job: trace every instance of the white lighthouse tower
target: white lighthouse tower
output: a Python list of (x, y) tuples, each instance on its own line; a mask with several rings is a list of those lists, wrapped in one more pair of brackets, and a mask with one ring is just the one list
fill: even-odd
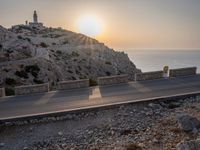
[(44, 28), (43, 23), (38, 22), (38, 16), (36, 10), (35, 10), (33, 14), (33, 22), (30, 22), (29, 25), (30, 27), (35, 28), (43, 28), (43, 26)]
[(33, 16), (33, 21), (34, 23), (38, 23), (38, 19), (37, 12), (35, 10)]

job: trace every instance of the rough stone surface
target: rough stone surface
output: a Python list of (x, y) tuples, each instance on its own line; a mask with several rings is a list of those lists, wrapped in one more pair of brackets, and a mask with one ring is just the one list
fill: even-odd
[(191, 67), (187, 68), (183, 68), (175, 69), (170, 69), (169, 74), (170, 77), (187, 76), (190, 75), (195, 75), (197, 72), (197, 68), (195, 67)]
[(193, 140), (191, 141), (184, 141), (178, 144), (177, 146), (177, 150), (200, 150), (200, 140)]
[(103, 77), (99, 77), (98, 80), (98, 85), (102, 86), (105, 85), (109, 85), (123, 83), (128, 83), (129, 79), (128, 81), (128, 75), (119, 75), (117, 76)]
[(4, 88), (0, 88), (0, 97), (6, 96), (5, 95), (5, 89)]
[(200, 133), (191, 133), (183, 132), (178, 123), (177, 118), (182, 114), (188, 114), (189, 116), (193, 116), (200, 120), (200, 96), (188, 98), (175, 101), (180, 104), (175, 107), (168, 107), (173, 100), (165, 101), (149, 102), (132, 104), (122, 105), (117, 107), (71, 113), (61, 116), (48, 117), (39, 119), (35, 119), (23, 121), (9, 122), (0, 126), (0, 143), (6, 144), (0, 149), (5, 150), (21, 150), (26, 147), (31, 150), (36, 150), (34, 149), (43, 150), (45, 149), (50, 150), (73, 150), (124, 150), (136, 148), (144, 150), (174, 150), (177, 148), (177, 144), (183, 141), (197, 141), (200, 137)]
[(183, 131), (188, 132), (193, 132), (197, 131), (200, 127), (200, 122), (197, 118), (187, 115), (183, 115), (179, 117), (178, 118), (179, 126), (181, 127)]
[(163, 73), (164, 75), (163, 71), (154, 71), (156, 72), (151, 72), (139, 73), (135, 75), (135, 80), (139, 81), (152, 80), (159, 79), (163, 78)]
[(24, 95), (28, 94), (39, 93), (48, 92), (49, 90), (49, 85), (47, 82), (46, 84), (34, 85), (23, 86), (15, 87), (15, 95)]
[(60, 90), (66, 90), (80, 88), (84, 88), (89, 87), (89, 80), (87, 79), (83, 80), (71, 81), (66, 81), (58, 82), (58, 84), (57, 89)]

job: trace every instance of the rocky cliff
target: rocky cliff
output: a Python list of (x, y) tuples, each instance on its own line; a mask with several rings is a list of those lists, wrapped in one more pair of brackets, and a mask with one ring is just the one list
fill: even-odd
[(18, 25), (13, 27), (10, 29), (6, 29), (0, 26), (0, 86), (8, 86), (30, 84), (35, 84), (49, 82), (54, 85), (57, 81), (83, 79), (88, 78), (94, 80), (98, 77), (103, 76), (107, 76), (121, 74), (128, 74), (131, 80), (136, 72), (140, 72), (130, 60), (129, 61), (128, 55), (123, 52), (118, 52), (111, 49), (96, 40), (81, 34), (76, 33), (58, 28), (31, 28), (28, 26)]

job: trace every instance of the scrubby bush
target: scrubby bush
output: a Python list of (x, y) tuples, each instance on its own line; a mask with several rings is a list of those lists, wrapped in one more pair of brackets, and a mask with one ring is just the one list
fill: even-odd
[(5, 83), (8, 85), (15, 85), (17, 83), (15, 79), (11, 78), (6, 78)]
[(24, 78), (27, 79), (28, 77), (27, 71), (26, 73), (23, 69), (22, 71), (16, 71), (15, 74), (16, 75), (20, 77), (20, 78)]
[(9, 70), (5, 68), (2, 70), (5, 72), (9, 72)]
[(30, 38), (26, 38), (27, 41), (30, 42), (31, 42), (31, 39)]
[(78, 53), (73, 51), (71, 55), (73, 57), (78, 57), (80, 55)]
[(127, 146), (126, 150), (142, 150), (141, 147), (140, 147), (136, 144), (131, 144)]
[(30, 72), (34, 71), (39, 72), (40, 71), (40, 67), (39, 69), (38, 65), (30, 65), (25, 67), (26, 72)]
[(72, 78), (71, 76), (72, 80), (76, 80), (76, 79), (73, 75)]
[(37, 66), (39, 65), (28, 65), (30, 66), (26, 66), (25, 69), (26, 72), (31, 73), (36, 79), (38, 76), (38, 72), (39, 74), (40, 68)]
[(87, 77), (85, 76), (80, 76), (79, 79), (87, 79)]
[(42, 84), (45, 83), (41, 80), (39, 80), (35, 78), (33, 79), (34, 83), (38, 84)]
[(113, 65), (112, 64), (110, 61), (106, 61), (105, 64), (109, 65)]
[(92, 86), (97, 86), (98, 85), (97, 81), (93, 79), (89, 79), (89, 85)]
[(48, 47), (46, 43), (42, 42), (40, 44), (41, 47), (46, 48)]
[(63, 45), (68, 44), (69, 44), (69, 41), (67, 40), (65, 41), (63, 41)]
[(68, 69), (68, 73), (73, 73), (73, 71), (69, 70)]
[(19, 38), (17, 39), (23, 39), (21, 35), (16, 36)]
[(111, 74), (108, 70), (106, 73), (107, 76), (110, 76)]
[(5, 92), (6, 96), (16, 95), (15, 94), (15, 92), (13, 88), (5, 88)]
[(62, 51), (58, 50), (55, 52), (58, 54), (62, 54)]

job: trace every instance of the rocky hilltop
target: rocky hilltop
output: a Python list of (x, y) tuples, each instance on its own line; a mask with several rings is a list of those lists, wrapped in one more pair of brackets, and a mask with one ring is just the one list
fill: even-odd
[(81, 34), (76, 33), (59, 28), (49, 28), (45, 27), (39, 28), (35, 28), (24, 25), (18, 25), (13, 27), (10, 29), (6, 29), (0, 26), (0, 74), (1, 72), (0, 81), (0, 86), (11, 86), (42, 83), (49, 82), (54, 86), (59, 81), (65, 80), (90, 79), (95, 83), (96, 77), (123, 74), (128, 74), (131, 80), (136, 72), (140, 72), (124, 52), (118, 52), (111, 49), (96, 40)]

